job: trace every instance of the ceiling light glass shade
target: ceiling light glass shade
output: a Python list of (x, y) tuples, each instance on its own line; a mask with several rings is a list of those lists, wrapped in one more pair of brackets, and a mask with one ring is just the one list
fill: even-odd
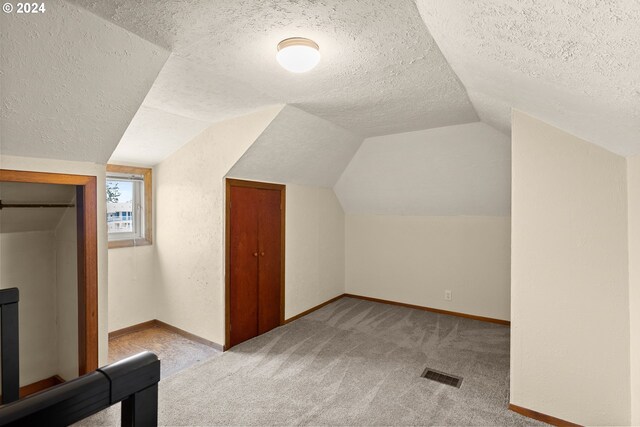
[(309, 71), (317, 65), (320, 60), (319, 46), (310, 39), (296, 37), (285, 39), (278, 44), (278, 51), (276, 57), (281, 66), (287, 70), (294, 73), (301, 73)]

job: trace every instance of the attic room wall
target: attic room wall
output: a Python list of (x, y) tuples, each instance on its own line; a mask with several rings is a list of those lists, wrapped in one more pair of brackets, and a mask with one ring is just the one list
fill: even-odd
[(56, 284), (56, 322), (58, 347), (57, 364), (57, 374), (67, 381), (78, 376), (78, 302), (77, 291), (77, 239), (76, 208), (67, 208), (54, 232), (55, 242), (56, 266), (55, 270)]
[(626, 159), (571, 135), (515, 110), (513, 114), (512, 247), (512, 317), (510, 402), (516, 405), (583, 425), (629, 425), (630, 419), (629, 356), (629, 306)]
[(216, 343), (223, 344), (225, 340), (224, 288), (224, 247), (225, 175), (280, 111), (282, 106), (274, 106), (248, 115), (214, 124), (157, 166), (153, 172), (157, 190), (155, 197), (157, 267), (155, 277), (155, 291), (157, 295), (157, 319)]
[[(86, 162), (81, 162), (3, 155), (0, 158), (0, 168), (4, 169), (85, 175), (96, 177), (97, 185), (97, 195), (105, 194), (105, 165)], [(97, 220), (98, 276), (98, 332), (99, 366), (107, 364), (108, 341), (107, 320), (108, 311), (107, 290), (107, 238), (106, 215), (98, 214)], [(105, 198), (97, 197), (97, 213), (106, 212)]]
[(632, 409), (631, 425), (640, 425), (640, 156), (627, 158), (629, 211), (628, 215), (629, 221), (629, 294), (630, 326), (631, 395)]
[[(114, 248), (108, 249), (109, 311), (109, 321), (108, 330), (111, 332), (152, 320), (157, 318), (158, 287), (156, 281), (156, 208), (156, 171), (155, 168), (152, 172), (152, 200), (153, 241), (152, 245), (147, 245), (131, 247)], [(137, 165), (123, 163), (116, 163), (131, 166)]]
[[(68, 381), (78, 376), (77, 315), (77, 295), (76, 232), (75, 209), (69, 208), (64, 211), (58, 225), (52, 224), (45, 229), (39, 224), (26, 222), (22, 226), (34, 231), (6, 232), (0, 233), (0, 288), (18, 287), (20, 291), (20, 385), (24, 386), (57, 375)], [(6, 229), (10, 220), (4, 216), (0, 228)]]
[(340, 204), (332, 189), (291, 184), (287, 184), (286, 197), (285, 288), (285, 320), (344, 293), (345, 287), (345, 231), (344, 213)]
[(56, 317), (56, 278), (55, 235), (51, 230), (0, 234), (0, 263), (2, 267), (0, 271), (0, 288), (20, 287), (19, 321), (20, 345), (20, 385), (24, 386), (58, 374), (58, 351)]
[[(510, 232), (510, 217), (452, 216), (351, 215), (346, 216), (346, 255), (347, 259), (346, 292), (354, 294), (504, 320), (509, 320)], [(444, 301), (444, 290), (452, 290), (452, 301)]]
[[(334, 188), (346, 212), (346, 293), (506, 320), (510, 318), (510, 222), (509, 218), (510, 144), (506, 136), (481, 122), (366, 139)], [(444, 290), (452, 290), (452, 301), (444, 301)]]
[[(345, 218), (343, 210), (335, 194), (332, 189), (279, 182), (286, 185), (285, 265), (285, 319), (288, 319), (344, 293), (345, 289)], [(235, 174), (232, 178), (243, 179), (249, 178)]]
[(152, 320), (157, 317), (156, 301), (157, 293), (156, 285), (154, 281), (155, 275), (155, 249), (153, 245), (127, 248), (114, 248), (108, 250), (109, 263), (108, 267), (109, 287), (109, 321), (108, 330), (111, 332)]

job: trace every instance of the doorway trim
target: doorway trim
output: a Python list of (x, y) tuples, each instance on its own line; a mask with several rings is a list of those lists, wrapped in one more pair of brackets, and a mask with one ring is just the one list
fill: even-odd
[(261, 189), (276, 190), (280, 191), (281, 231), (281, 240), (280, 293), (280, 317), (279, 326), (285, 325), (284, 315), (285, 317), (285, 235), (286, 199), (286, 185), (226, 178), (225, 209), (225, 340), (224, 351), (230, 348), (230, 261), (230, 249), (231, 245), (230, 232), (231, 196), (231, 187), (245, 187)]
[(98, 369), (98, 292), (97, 253), (97, 176), (92, 176), (26, 171), (0, 169), (0, 182), (11, 182), (74, 185), (76, 189), (77, 256), (78, 292), (78, 352), (79, 376)]

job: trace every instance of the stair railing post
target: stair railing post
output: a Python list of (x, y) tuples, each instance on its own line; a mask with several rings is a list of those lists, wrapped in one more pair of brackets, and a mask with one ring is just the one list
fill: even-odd
[(0, 318), (1, 326), (0, 332), (1, 336), (0, 347), (1, 359), (0, 359), (2, 379), (2, 403), (4, 404), (19, 400), (19, 330), (18, 307), (19, 293), (17, 288), (1, 289), (0, 302)]

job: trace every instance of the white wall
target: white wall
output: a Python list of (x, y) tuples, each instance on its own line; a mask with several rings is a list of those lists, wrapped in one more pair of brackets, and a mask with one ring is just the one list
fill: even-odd
[[(157, 318), (156, 260), (157, 256), (155, 243), (156, 221), (156, 188), (155, 171), (152, 171), (152, 202), (153, 244), (141, 246), (116, 248), (108, 249), (109, 311), (109, 332), (152, 320)], [(127, 162), (117, 164), (135, 167), (148, 167), (148, 166)]]
[[(332, 189), (288, 184), (287, 189), (285, 276), (285, 318), (289, 318), (325, 301), (344, 293), (344, 213)], [(159, 317), (169, 323), (181, 317), (176, 315), (170, 322), (169, 317), (184, 310), (187, 299), (168, 299), (165, 292), (172, 292), (159, 286), (167, 280), (163, 275), (166, 271), (179, 277), (180, 271), (164, 264), (156, 268), (156, 246), (142, 246), (135, 248), (121, 248), (109, 250), (109, 331), (116, 330)], [(154, 184), (159, 182), (162, 173), (162, 182), (155, 190), (170, 198), (166, 185), (175, 183), (166, 179), (168, 163), (164, 163), (154, 171)], [(158, 197), (157, 205), (161, 211), (160, 217), (175, 207)], [(216, 196), (216, 188), (199, 188), (207, 197)], [(187, 322), (179, 326), (192, 332), (195, 322)], [(180, 287), (189, 291), (194, 284), (187, 279)], [(185, 237), (189, 231), (183, 228), (179, 229), (173, 224), (169, 226), (173, 232), (183, 231)], [(187, 148), (182, 161), (195, 161), (187, 156), (194, 154)], [(160, 243), (161, 251), (166, 254), (170, 249)], [(188, 202), (179, 197), (185, 209)], [(202, 221), (200, 214), (196, 209), (197, 220)], [(233, 175), (237, 178), (246, 179), (244, 175)], [(201, 256), (200, 262), (211, 263)], [(183, 173), (180, 169), (174, 169), (175, 174)], [(182, 188), (174, 188), (175, 192), (183, 192)], [(201, 144), (205, 143), (206, 137), (202, 136)], [(195, 227), (193, 233), (202, 231)], [(166, 229), (156, 231), (166, 234)], [(225, 242), (209, 242), (217, 245)], [(220, 308), (224, 309), (224, 299)], [(205, 313), (211, 308), (204, 308)]]
[(629, 328), (626, 164), (625, 159), (514, 110), (512, 144), (512, 271), (511, 403), (583, 425), (625, 425), (630, 423), (629, 354)]
[[(509, 320), (510, 254), (510, 217), (449, 217), (370, 215), (346, 214), (346, 292), (354, 294), (505, 320)], [(444, 301), (444, 290), (452, 290), (452, 301)]]
[(344, 293), (345, 289), (345, 233), (344, 213), (332, 189), (287, 184), (286, 189), (285, 297), (285, 319), (289, 318)]
[(109, 263), (108, 267), (109, 289), (109, 323), (108, 328), (110, 332), (148, 321), (157, 318), (157, 288), (155, 280), (156, 250), (153, 245), (135, 247), (117, 248), (109, 249), (108, 253)]
[(636, 156), (627, 159), (628, 176), (629, 222), (629, 273), (630, 277), (629, 284), (630, 330), (631, 392), (632, 412), (631, 425), (640, 425), (640, 156)]
[(275, 106), (249, 115), (214, 124), (156, 167), (154, 173), (156, 184), (156, 235), (157, 265), (155, 283), (158, 300), (157, 319), (222, 345), (225, 339), (224, 294), (224, 226), (225, 192), (224, 176), (279, 112), (282, 106)]
[(1, 247), (0, 254), (0, 288), (18, 287), (20, 291), (19, 315), (20, 337), (20, 382), (22, 386), (56, 375), (68, 380), (78, 376), (77, 268), (76, 212), (74, 208), (69, 208), (62, 214), (59, 224), (47, 230), (0, 234)]
[(1, 249), (0, 254), (0, 288), (18, 287), (20, 291), (19, 320), (20, 384), (23, 386), (58, 374), (58, 354), (56, 316), (56, 273), (55, 240), (53, 231), (35, 231), (33, 232), (7, 233), (0, 234)]
[(107, 257), (107, 238), (106, 215), (100, 213), (106, 212), (105, 198), (99, 196), (105, 194), (105, 165), (85, 162), (80, 162), (1, 155), (0, 160), (0, 168), (4, 169), (17, 170), (75, 174), (91, 176), (96, 176), (97, 184), (97, 237), (98, 259), (98, 324), (99, 366), (107, 363), (108, 342), (107, 321), (108, 312)]
[(472, 216), (508, 216), (510, 212), (510, 142), (508, 137), (484, 123), (477, 122), (460, 125), (368, 138), (364, 141), (334, 187), (336, 193), (346, 213), (392, 215), (441, 216), (467, 215)]
[(77, 241), (76, 208), (67, 208), (55, 230), (55, 267), (57, 346), (57, 374), (67, 381), (78, 376), (78, 326), (77, 269)]
[[(336, 193), (346, 213), (346, 292), (355, 294), (505, 320), (509, 319), (510, 253), (510, 143), (508, 137), (482, 122), (368, 138), (364, 141), (335, 186)], [(452, 290), (453, 300), (444, 301), (444, 290)]]

